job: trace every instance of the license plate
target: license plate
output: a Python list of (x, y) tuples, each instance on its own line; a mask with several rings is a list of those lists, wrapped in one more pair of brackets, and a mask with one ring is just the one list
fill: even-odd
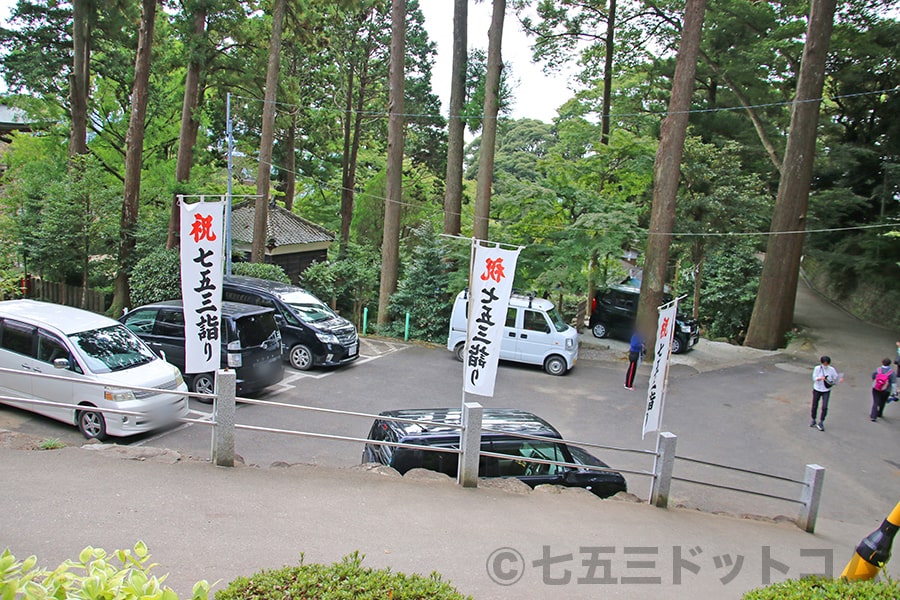
[(348, 355), (349, 354), (351, 356), (356, 355), (358, 352), (358, 343), (354, 343), (354, 344), (350, 346)]

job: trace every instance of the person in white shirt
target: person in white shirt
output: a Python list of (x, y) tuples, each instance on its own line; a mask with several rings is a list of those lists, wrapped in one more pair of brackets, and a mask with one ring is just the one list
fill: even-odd
[[(817, 427), (819, 431), (824, 431), (824, 423), (827, 413), (831, 390), (831, 387), (837, 383), (844, 380), (831, 365), (831, 360), (829, 356), (822, 356), (820, 359), (820, 364), (814, 368), (812, 376), (813, 384), (811, 414), (811, 419), (810, 427)], [(817, 420), (817, 414), (819, 407), (821, 401), (821, 412)]]

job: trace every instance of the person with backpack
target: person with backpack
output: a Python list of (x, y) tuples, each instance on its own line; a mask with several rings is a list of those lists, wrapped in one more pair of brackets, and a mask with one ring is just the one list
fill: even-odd
[(872, 374), (873, 383), (872, 390), (872, 407), (870, 413), (870, 420), (874, 423), (879, 417), (883, 417), (883, 410), (892, 389), (896, 381), (896, 375), (891, 365), (891, 359), (885, 358), (882, 363)]
[[(811, 414), (812, 419), (809, 427), (815, 427), (820, 431), (824, 431), (824, 420), (827, 414), (828, 404), (830, 398), (831, 388), (837, 383), (843, 381), (843, 377), (831, 366), (831, 360), (829, 356), (822, 356), (820, 359), (820, 364), (814, 368), (812, 376), (813, 384)], [(821, 412), (818, 422), (816, 420), (818, 409), (821, 401)]]

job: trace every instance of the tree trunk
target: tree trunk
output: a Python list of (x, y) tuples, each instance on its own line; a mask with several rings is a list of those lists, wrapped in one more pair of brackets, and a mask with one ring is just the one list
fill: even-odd
[[(199, 5), (194, 15), (194, 24), (193, 39), (197, 42), (188, 65), (186, 76), (176, 163), (176, 184), (186, 183), (190, 178), (193, 159), (193, 150), (197, 140), (199, 124), (195, 114), (199, 107), (200, 76), (203, 62), (196, 54), (198, 50), (205, 49), (206, 35), (206, 9)], [(166, 244), (167, 249), (177, 248), (179, 244), (180, 220), (180, 209), (176, 194), (172, 201)]]
[(132, 256), (136, 243), (135, 231), (138, 217), (141, 176), (144, 129), (147, 107), (152, 44), (157, 0), (142, 0), (142, 12), (136, 57), (133, 88), (131, 98), (131, 112), (126, 138), (124, 197), (122, 206), (118, 266), (111, 312), (113, 316), (118, 316), (124, 308), (130, 305), (130, 295), (129, 278), (132, 266)]
[(499, 90), (502, 68), (502, 33), (506, 4), (506, 0), (493, 0), (493, 12), (488, 34), (489, 39), (482, 134), (480, 149), (473, 234), (476, 239), (488, 240), (488, 233), (497, 127), (497, 117), (499, 110)]
[(297, 110), (293, 109), (290, 115), (290, 121), (288, 129), (285, 136), (285, 178), (284, 193), (285, 197), (284, 202), (286, 210), (292, 211), (294, 198), (296, 191), (296, 152), (295, 148), (297, 123)]
[(601, 144), (608, 145), (610, 129), (611, 97), (611, 91), (613, 79), (614, 37), (614, 33), (616, 6), (616, 0), (609, 0), (609, 8), (607, 34), (605, 44), (604, 88), (603, 89), (603, 109), (601, 117)]
[(404, 69), (406, 24), (406, 0), (392, 0), (391, 9), (392, 26), (390, 59), (389, 96), (388, 151), (386, 187), (385, 210), (382, 251), (382, 265), (377, 322), (380, 327), (389, 323), (389, 301), (397, 286), (399, 266), (399, 249), (400, 209), (402, 197), (402, 177), (404, 134), (404, 95), (405, 73)]
[[(654, 166), (654, 190), (650, 221), (650, 230), (643, 273), (639, 305), (638, 325), (646, 334), (656, 331), (657, 309), (662, 303), (670, 247), (675, 217), (676, 200), (691, 98), (694, 82), (705, 10), (707, 0), (686, 0), (682, 36), (677, 57), (668, 115), (664, 119)], [(648, 342), (654, 343), (653, 336), (647, 334)]]
[(89, 11), (88, 0), (73, 0), (73, 68), (70, 77), (70, 100), (71, 122), (69, 149), (69, 157), (86, 154), (87, 110), (90, 41), (88, 11)]
[(286, 5), (286, 0), (274, 0), (272, 30), (267, 68), (265, 99), (263, 109), (258, 171), (253, 233), (253, 239), (251, 247), (251, 262), (257, 263), (264, 262), (267, 239), (267, 211), (269, 196), (274, 137), (277, 92), (280, 63), (280, 55)]
[(449, 105), (448, 146), (444, 206), (444, 219), (443, 232), (448, 235), (459, 235), (461, 230), (462, 191), (464, 148), (464, 135), (465, 123), (461, 117), (465, 100), (465, 90), (467, 63), (467, 14), (468, 0), (454, 0), (454, 21), (451, 81), (451, 92)]
[[(351, 164), (350, 153), (352, 134), (352, 125), (355, 121), (353, 113), (353, 100), (356, 64), (348, 64), (347, 84), (344, 102), (342, 166), (340, 213), (341, 220), (340, 241), (340, 253), (345, 254), (350, 235), (354, 198), (354, 192), (351, 182)], [(357, 43), (355, 36), (351, 43), (350, 55), (352, 56)]]
[[(355, 200), (355, 187), (359, 147), (361, 143), (361, 131), (365, 98), (368, 87), (368, 75), (369, 59), (367, 57), (361, 65), (362, 69), (354, 89), (353, 70), (349, 73), (348, 90), (346, 101), (346, 114), (345, 121), (341, 200), (341, 242), (339, 253), (340, 258), (346, 257), (350, 236)], [(371, 37), (367, 42), (366, 57), (370, 54)], [(356, 100), (355, 105), (355, 112), (353, 100), (354, 96)]]
[(759, 349), (775, 349), (784, 345), (786, 333), (792, 324), (806, 222), (806, 213), (813, 168), (820, 101), (824, 83), (825, 62), (833, 25), (835, 0), (812, 0), (807, 35), (800, 69), (787, 144), (772, 221), (763, 270), (745, 344)]

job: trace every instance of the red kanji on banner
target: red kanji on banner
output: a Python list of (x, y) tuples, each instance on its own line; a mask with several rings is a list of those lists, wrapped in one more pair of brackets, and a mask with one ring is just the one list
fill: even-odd
[(499, 258), (495, 260), (488, 258), (486, 262), (485, 272), (481, 276), (481, 280), (485, 281), (492, 279), (498, 283), (505, 277), (505, 273), (503, 263), (503, 258)]
[(194, 217), (194, 222), (190, 234), (194, 238), (194, 242), (198, 242), (202, 239), (206, 239), (210, 241), (215, 241), (216, 237), (215, 233), (212, 229), (212, 221), (213, 217), (209, 215), (204, 216), (197, 213)]

